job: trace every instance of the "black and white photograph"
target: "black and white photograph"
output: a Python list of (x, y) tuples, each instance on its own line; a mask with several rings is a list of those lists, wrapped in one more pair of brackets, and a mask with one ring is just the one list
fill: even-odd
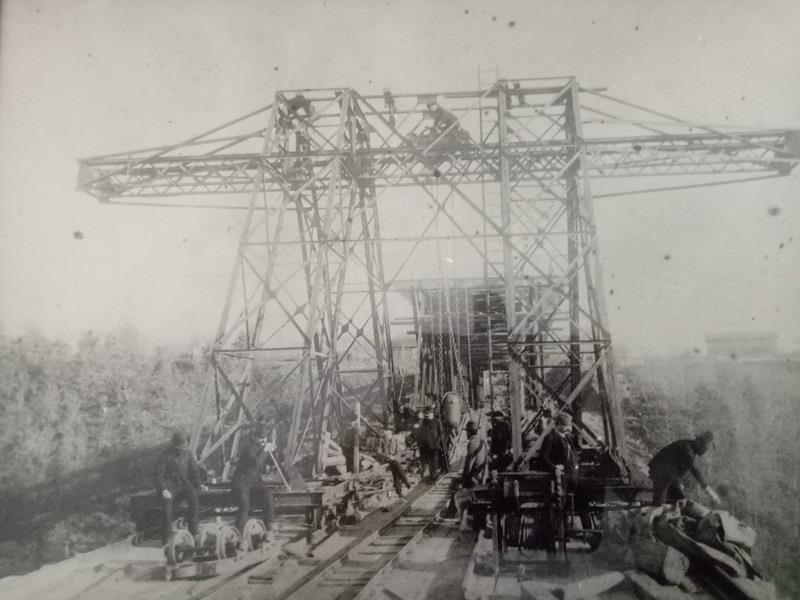
[(0, 0), (0, 599), (12, 600), (800, 600), (800, 4), (791, 0), (136, 0)]

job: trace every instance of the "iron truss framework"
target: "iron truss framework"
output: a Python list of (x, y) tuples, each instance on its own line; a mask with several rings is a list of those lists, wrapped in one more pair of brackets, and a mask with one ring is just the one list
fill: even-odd
[[(437, 280), (423, 296), (452, 320), (451, 302), (470, 301), (464, 284), (501, 296), (490, 309), (504, 311), (501, 321), (515, 457), (522, 453), (523, 408), (554, 403), (567, 411), (590, 384), (601, 398), (604, 432), (585, 431), (586, 437), (624, 454), (622, 419), (614, 388), (613, 353), (608, 329), (590, 180), (647, 177), (653, 185), (645, 190), (670, 189), (668, 175), (699, 185), (789, 174), (800, 159), (800, 133), (795, 130), (727, 130), (697, 125), (609, 96), (605, 90), (582, 88), (574, 78), (502, 79), (472, 92), (363, 95), (349, 88), (278, 91), (272, 104), (178, 144), (82, 159), (78, 187), (103, 202), (229, 208), (245, 211), (239, 247), (215, 341), (208, 390), (217, 407), (216, 427), (197, 442), (202, 461), (218, 451), (234, 452), (239, 429), (263, 400), (248, 393), (254, 355), (274, 351), (294, 356), (284, 378), (298, 385), (286, 455), (290, 461), (320, 442), (325, 433), (352, 419), (352, 403), (370, 393), (380, 398), (386, 412), (398, 410), (389, 304), (390, 295), (411, 279)], [(480, 326), (480, 307), (462, 313), (467, 325)], [(449, 350), (449, 356), (463, 356), (460, 348)], [(436, 301), (430, 289), (445, 290)], [(458, 343), (470, 343), (461, 329)], [(451, 382), (467, 374), (452, 372)]]

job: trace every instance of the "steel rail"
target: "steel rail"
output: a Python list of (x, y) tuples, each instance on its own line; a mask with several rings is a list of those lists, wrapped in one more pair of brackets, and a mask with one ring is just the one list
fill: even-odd
[[(337, 598), (354, 597), (375, 577), (382, 572), (384, 566), (390, 562), (405, 549), (419, 540), (423, 532), (435, 519), (446, 503), (446, 495), (423, 515), (418, 515), (420, 522), (405, 525), (401, 521), (413, 510), (416, 503), (443, 490), (449, 490), (450, 474), (440, 478), (419, 496), (405, 506), (386, 524), (351, 541), (329, 558), (272, 598), (272, 600), (285, 600), (304, 597), (303, 594), (312, 590), (317, 586), (326, 587), (331, 583)], [(387, 554), (382, 558), (365, 564), (348, 560), (348, 556), (373, 547), (375, 552)], [(352, 569), (344, 584), (348, 593), (336, 582), (335, 571), (345, 566)], [(398, 530), (415, 530), (411, 535), (399, 537)], [(392, 537), (392, 532), (400, 539), (396, 542), (383, 543)], [(320, 594), (313, 594), (316, 599)]]

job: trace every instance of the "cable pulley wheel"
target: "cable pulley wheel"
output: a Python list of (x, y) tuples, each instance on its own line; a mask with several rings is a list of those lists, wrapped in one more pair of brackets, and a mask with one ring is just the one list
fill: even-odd
[(200, 548), (215, 547), (219, 529), (219, 525), (215, 523), (202, 523), (199, 528), (198, 539), (198, 547)]
[(166, 557), (168, 564), (173, 565), (178, 564), (192, 560), (195, 552), (195, 540), (193, 535), (186, 529), (179, 529), (174, 532), (167, 543), (165, 550)]
[(219, 528), (217, 536), (215, 553), (218, 560), (235, 557), (240, 546), (241, 542), (241, 537), (238, 531), (235, 527), (228, 525), (224, 525)]
[(247, 520), (241, 533), (242, 543), (243, 550), (247, 552), (261, 549), (267, 541), (267, 530), (262, 520), (252, 518)]

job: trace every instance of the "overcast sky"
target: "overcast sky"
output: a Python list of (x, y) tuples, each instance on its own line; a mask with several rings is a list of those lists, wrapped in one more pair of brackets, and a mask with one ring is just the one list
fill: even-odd
[[(327, 1), (147, 1), (13, 0), (3, 2), (0, 35), (0, 327), (8, 335), (30, 328), (71, 341), (84, 330), (105, 331), (122, 326), (136, 327), (149, 342), (182, 344), (210, 340), (216, 327), (238, 236), (237, 218), (229, 212), (106, 206), (75, 190), (78, 157), (175, 142), (269, 103), (276, 89), (349, 86), (365, 93), (463, 90), (476, 88), (478, 67), (496, 69), (508, 78), (575, 74), (583, 84), (608, 86), (613, 95), (697, 122), (800, 128), (800, 3), (795, 1), (543, 2)], [(779, 180), (665, 194), (598, 199), (596, 209), (609, 301), (611, 333), (627, 354), (679, 352), (702, 348), (705, 333), (777, 331), (784, 349), (800, 348), (800, 181), (795, 174)]]

